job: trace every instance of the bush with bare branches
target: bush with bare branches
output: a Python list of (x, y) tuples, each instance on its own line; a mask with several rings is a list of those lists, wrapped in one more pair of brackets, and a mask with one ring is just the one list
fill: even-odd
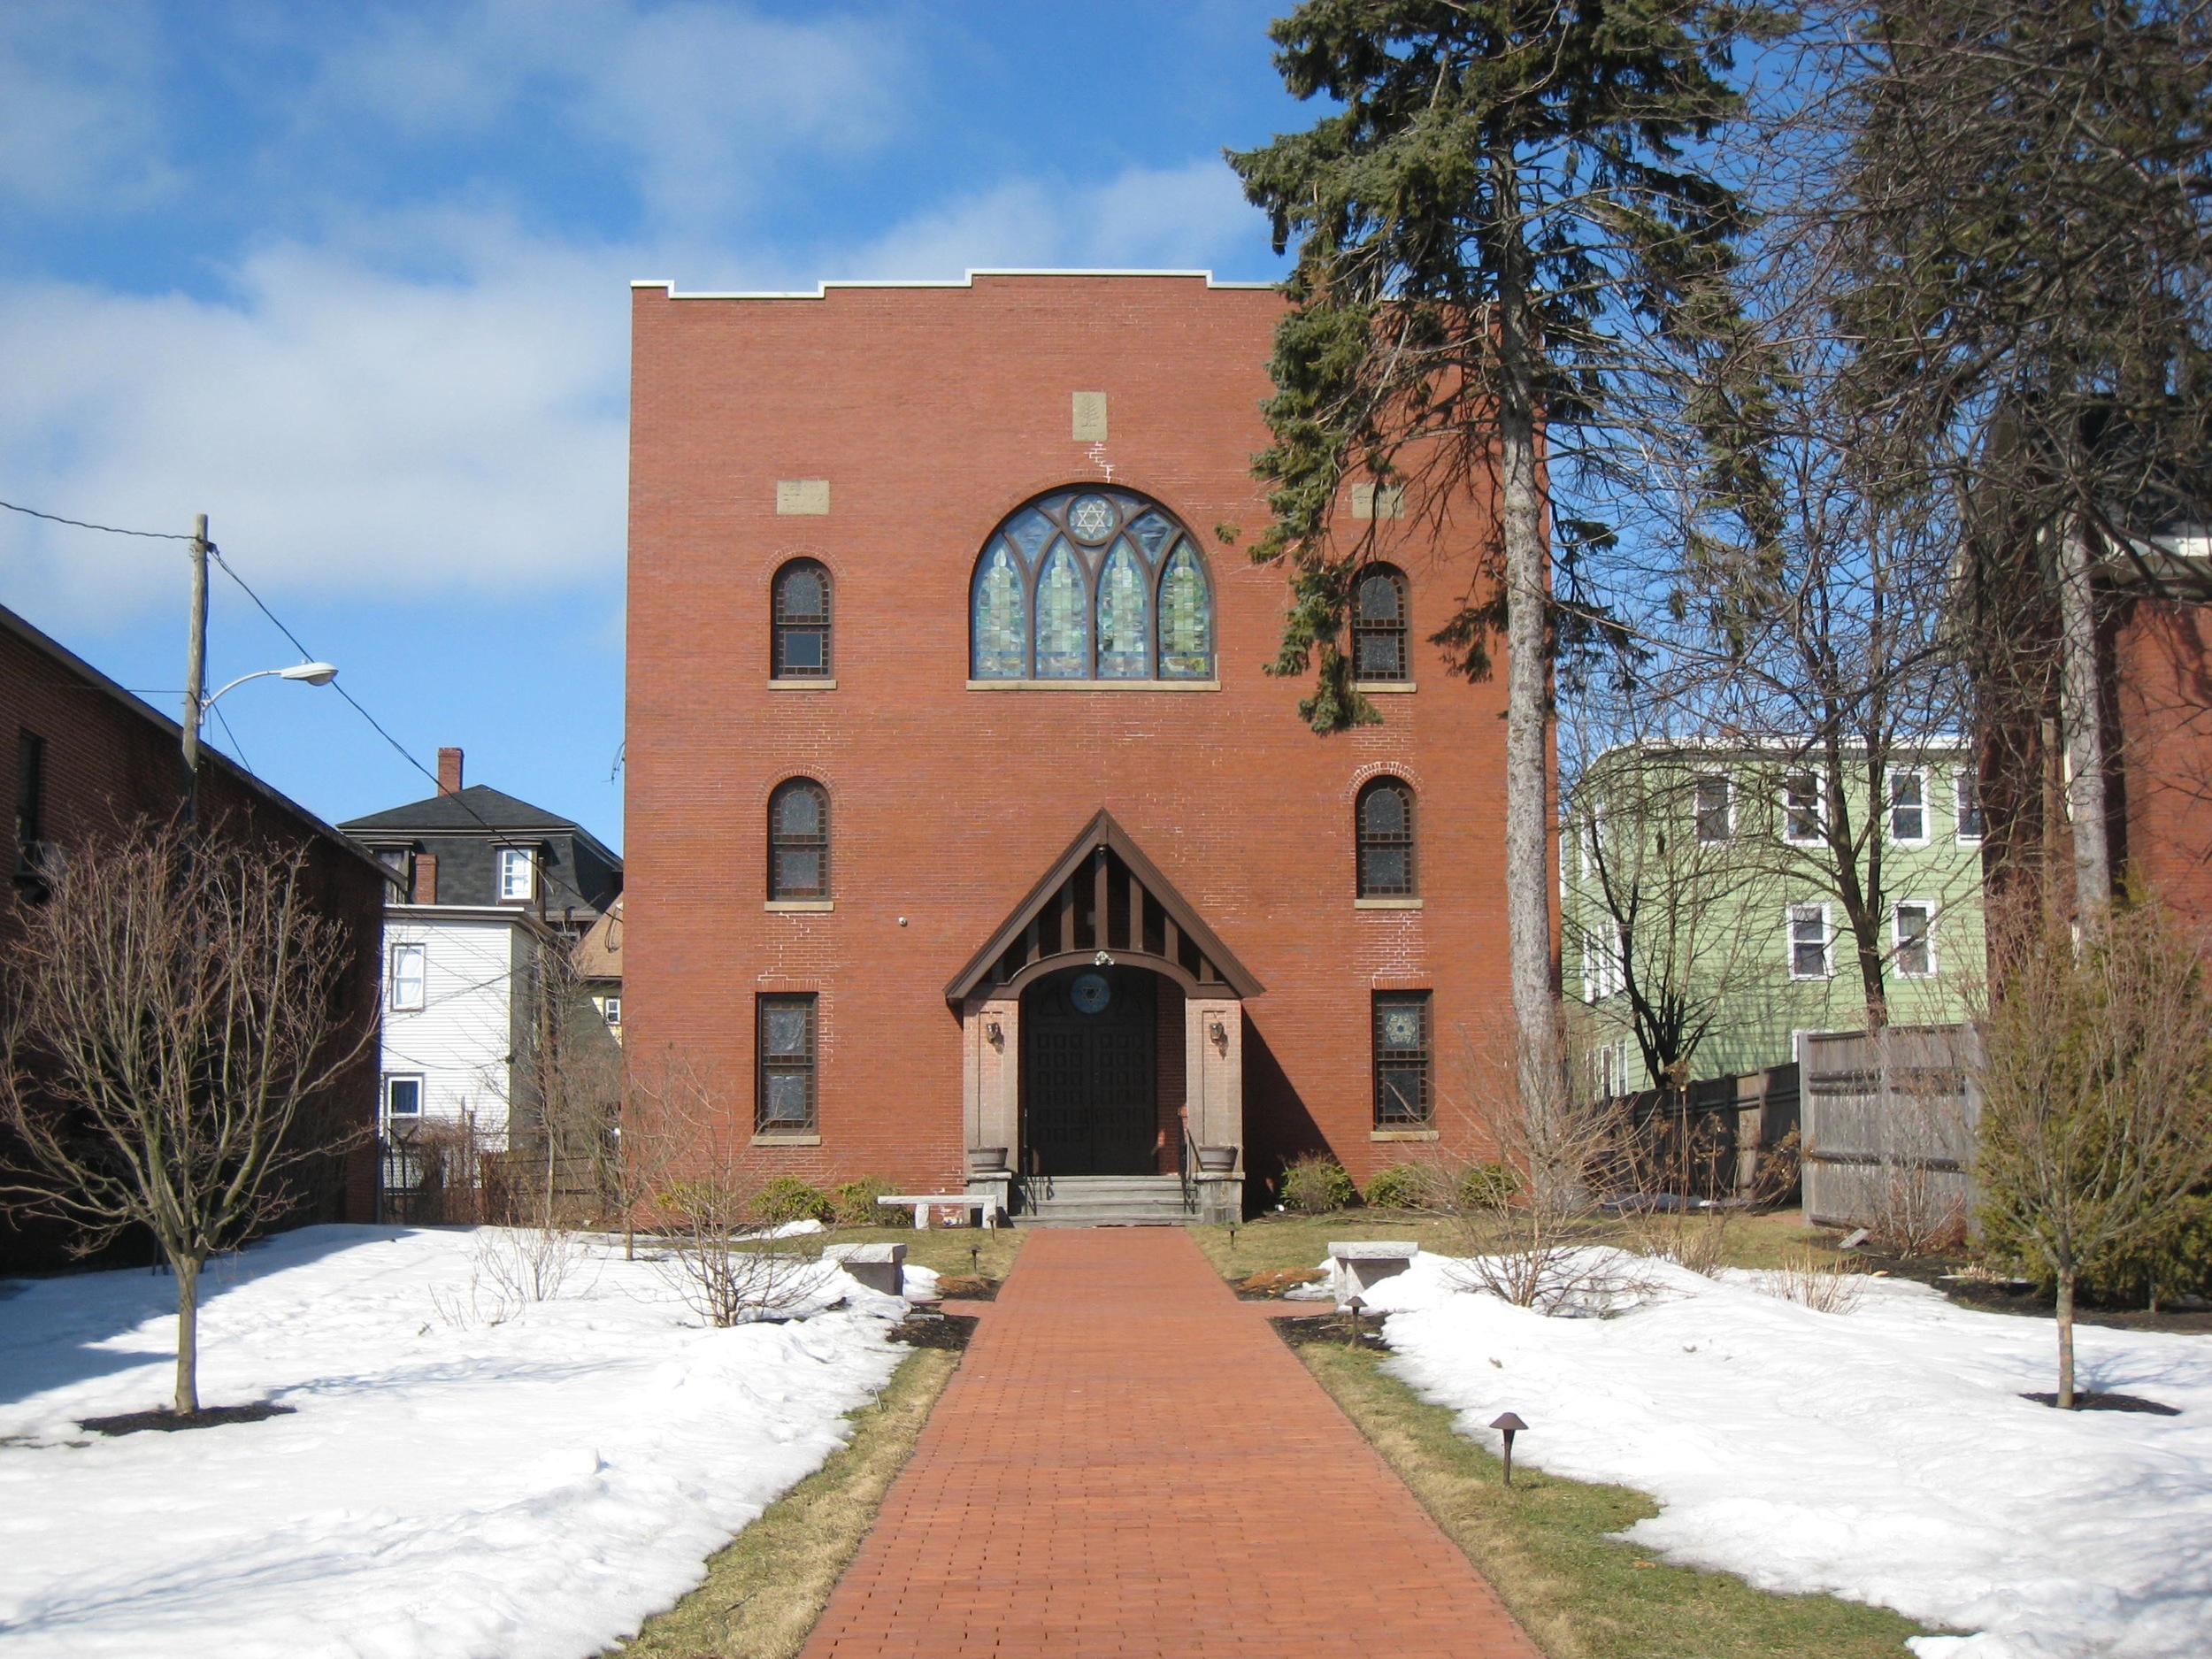
[(1761, 1287), (1771, 1294), (1796, 1302), (1816, 1312), (1843, 1314), (1855, 1309), (1863, 1291), (1865, 1275), (1849, 1261), (1820, 1256), (1808, 1248), (1793, 1253), (1781, 1268), (1769, 1271), (1762, 1277)]

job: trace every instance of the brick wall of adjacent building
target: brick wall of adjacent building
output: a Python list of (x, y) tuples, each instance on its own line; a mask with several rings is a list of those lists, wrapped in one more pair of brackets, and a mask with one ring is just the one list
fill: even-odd
[[(1187, 277), (979, 276), (971, 286), (831, 288), (823, 298), (692, 298), (635, 289), (628, 634), (626, 1037), (634, 1058), (679, 1052), (718, 1077), (735, 1113), (751, 1112), (755, 995), (806, 989), (820, 994), (820, 1146), (775, 1149), (790, 1171), (825, 1179), (875, 1172), (917, 1190), (958, 1182), (963, 1161), (960, 1025), (943, 989), (1098, 808), (1106, 806), (1267, 990), (1245, 1006), (1245, 1125), (1254, 1171), (1324, 1145), (1361, 1176), (1413, 1150), (1371, 1139), (1370, 998), (1376, 988), (1430, 988), (1445, 1146), (1470, 1144), (1450, 1105), (1464, 1053), (1510, 1031), (1502, 875), (1503, 682), (1451, 680), (1426, 638), (1456, 609), (1469, 567), (1423, 541), (1393, 550), (1410, 579), (1417, 693), (1376, 698), (1385, 722), (1334, 737), (1311, 733), (1295, 709), (1310, 684), (1271, 677), (1286, 600), (1282, 573), (1248, 558), (1269, 513), (1251, 473), (1279, 296)], [(968, 690), (970, 575), (987, 536), (1005, 515), (1042, 490), (1102, 480), (1156, 497), (1194, 533), (1211, 567), (1220, 690)], [(832, 802), (833, 913), (764, 910), (766, 800), (780, 780), (817, 778)], [(1423, 910), (1356, 910), (1352, 800), (1363, 781), (1388, 771), (1417, 791)], [(835, 580), (834, 690), (771, 688), (770, 579), (797, 557), (822, 560)], [(778, 480), (827, 480), (827, 516), (778, 516)], [(1110, 438), (1094, 445), (1071, 439), (1071, 395), (1106, 393)], [(1464, 504), (1449, 541), (1476, 538)]]
[[(182, 779), (177, 728), (10, 612), (0, 611), (0, 782), (12, 826), (17, 806), (19, 744), (27, 732), (43, 740), (42, 838), (68, 854), (122, 833), (135, 821), (167, 822), (180, 805)], [(383, 880), (369, 860), (325, 826), (204, 749), (200, 787), (203, 821), (228, 832), (293, 848), (306, 841), (311, 902), (345, 926), (349, 948), (342, 992), (350, 1020), (373, 1023), (377, 1000)], [(375, 1164), (373, 1148), (362, 1144), (337, 1165), (314, 1171), (293, 1222), (374, 1219)], [(37, 1269), (65, 1263), (70, 1234), (56, 1226), (0, 1214), (0, 1271)], [(365, 1130), (374, 1123), (376, 1056), (373, 1040), (336, 1087), (334, 1107), (343, 1121)], [(17, 940), (24, 891), (10, 880), (0, 884), (0, 950)], [(4, 850), (11, 871), (15, 860), (12, 831)], [(143, 1240), (125, 1240), (124, 1255), (142, 1251)]]
[(2212, 615), (2204, 607), (2145, 597), (2131, 601), (2113, 635), (2123, 818), (2116, 850), (2132, 878), (2167, 901), (2197, 927), (2212, 926)]

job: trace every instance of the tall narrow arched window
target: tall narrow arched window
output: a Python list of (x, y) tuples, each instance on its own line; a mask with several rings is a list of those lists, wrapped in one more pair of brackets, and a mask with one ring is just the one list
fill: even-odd
[(827, 568), (813, 559), (790, 561), (778, 571), (772, 585), (773, 632), (772, 672), (777, 679), (821, 679), (832, 676), (831, 586)]
[(1362, 681), (1398, 681), (1409, 678), (1408, 625), (1409, 612), (1406, 580), (1402, 572), (1386, 566), (1375, 566), (1356, 584), (1352, 619), (1355, 680)]
[(779, 786), (771, 796), (769, 810), (769, 897), (771, 901), (827, 900), (830, 896), (828, 803), (826, 790), (812, 780), (793, 779)]
[(1214, 679), (1215, 629), (1210, 578), (1194, 536), (1164, 506), (1133, 492), (1102, 485), (1052, 491), (1017, 510), (989, 535), (975, 565), (971, 591), (971, 674), (976, 681), (1077, 682)]
[(1357, 895), (1362, 898), (1411, 897), (1417, 890), (1414, 834), (1414, 805), (1411, 787), (1395, 778), (1379, 778), (1361, 790), (1356, 804), (1357, 859)]

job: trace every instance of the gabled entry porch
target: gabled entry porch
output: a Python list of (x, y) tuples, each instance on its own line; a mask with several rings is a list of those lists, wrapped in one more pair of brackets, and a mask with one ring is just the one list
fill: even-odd
[(999, 1189), (1015, 1211), (1042, 1215), (1082, 1191), (1086, 1220), (1232, 1219), (1241, 1214), (1243, 1174), (1242, 1000), (1263, 989), (1107, 811), (1100, 810), (945, 990), (962, 1018), (965, 1131), (972, 1189)]

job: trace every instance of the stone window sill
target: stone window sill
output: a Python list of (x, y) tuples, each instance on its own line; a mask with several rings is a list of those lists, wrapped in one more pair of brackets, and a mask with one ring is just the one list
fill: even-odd
[(757, 1147), (777, 1146), (806, 1147), (819, 1146), (822, 1142), (818, 1133), (757, 1132), (751, 1137), (751, 1145)]
[(1355, 898), (1355, 910), (1418, 910), (1424, 908), (1425, 901), (1419, 897), (1375, 897), (1371, 898)]
[(1390, 681), (1354, 681), (1352, 687), (1356, 692), (1370, 695), (1391, 695), (1411, 694), (1417, 689), (1417, 685), (1409, 680)]
[(1413, 1130), (1375, 1130), (1371, 1132), (1371, 1141), (1378, 1142), (1406, 1142), (1435, 1141), (1440, 1139), (1440, 1132), (1433, 1129)]
[(1215, 680), (971, 680), (964, 683), (971, 691), (1018, 691), (1032, 690), (1101, 692), (1213, 692), (1221, 690), (1221, 681)]
[(825, 691), (836, 689), (839, 682), (833, 678), (813, 678), (795, 677), (772, 678), (768, 684), (770, 690), (787, 691)]
[(800, 913), (819, 913), (834, 911), (836, 901), (833, 900), (804, 900), (765, 901), (763, 908), (767, 912)]

